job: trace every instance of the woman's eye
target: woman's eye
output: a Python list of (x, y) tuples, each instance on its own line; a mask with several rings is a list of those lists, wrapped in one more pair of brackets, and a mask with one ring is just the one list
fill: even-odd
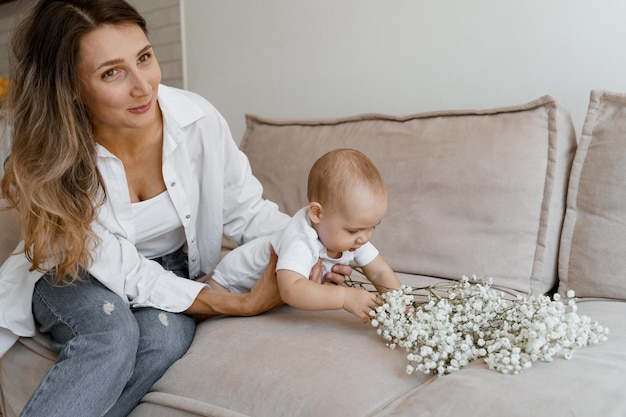
[(147, 61), (151, 58), (152, 54), (150, 53), (146, 53), (142, 55), (141, 55), (138, 61), (142, 63)]
[(111, 78), (117, 75), (118, 71), (115, 69), (109, 69), (102, 74), (102, 78)]

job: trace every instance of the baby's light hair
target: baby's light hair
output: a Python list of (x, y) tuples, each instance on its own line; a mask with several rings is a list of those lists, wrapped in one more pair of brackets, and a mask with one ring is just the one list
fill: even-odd
[(355, 190), (359, 188), (368, 190), (375, 194), (386, 195), (386, 188), (380, 173), (372, 161), (361, 152), (354, 149), (342, 148), (327, 152), (314, 163), (309, 173), (307, 195), (309, 202), (317, 202), (324, 206), (336, 206)]

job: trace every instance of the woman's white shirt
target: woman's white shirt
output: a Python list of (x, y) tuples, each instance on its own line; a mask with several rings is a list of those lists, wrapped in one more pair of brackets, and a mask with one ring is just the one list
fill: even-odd
[[(257, 237), (269, 235), (284, 228), (289, 220), (288, 216), (279, 212), (277, 205), (262, 198), (262, 186), (252, 174), (248, 160), (233, 141), (227, 123), (215, 108), (205, 99), (194, 93), (161, 85), (159, 89), (159, 103), (164, 117), (163, 174), (167, 190), (185, 231), (190, 276), (196, 279), (201, 272), (211, 272), (220, 259), (222, 236), (226, 236), (238, 243), (245, 243)], [(205, 284), (189, 279), (181, 278), (140, 254), (135, 247), (137, 233), (123, 165), (119, 159), (105, 148), (97, 145), (98, 166), (106, 187), (107, 198), (93, 227), (102, 242), (94, 253), (94, 260), (88, 272), (133, 307), (153, 307), (173, 312), (184, 312), (192, 303)], [(36, 271), (29, 271), (31, 265), (22, 253), (10, 257), (0, 268), (0, 357), (4, 354), (19, 336), (34, 336), (35, 324), (31, 311), (32, 295), (35, 282), (43, 275)]]

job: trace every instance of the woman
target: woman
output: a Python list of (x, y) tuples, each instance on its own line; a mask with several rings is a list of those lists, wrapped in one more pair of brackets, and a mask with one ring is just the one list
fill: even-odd
[[(11, 37), (11, 79), (10, 102), (13, 144), (2, 182), (2, 193), (19, 213), (23, 242), (18, 253), (9, 258), (0, 270), (2, 316), (0, 320), (0, 354), (5, 353), (17, 336), (33, 336), (35, 328), (34, 318), (60, 356), (57, 362), (46, 375), (22, 411), (23, 416), (85, 416), (126, 416), (167, 368), (186, 351), (194, 335), (195, 319), (224, 315), (255, 315), (281, 304), (275, 281), (275, 258), (268, 265), (267, 272), (249, 294), (235, 294), (213, 291), (197, 279), (203, 271), (212, 271), (219, 260), (222, 234), (242, 243), (281, 230), (289, 219), (272, 203), (262, 199), (262, 188), (251, 172), (246, 158), (237, 148), (222, 117), (207, 101), (192, 93), (162, 86), (160, 68), (148, 39), (145, 20), (124, 0), (40, 0), (26, 11)], [(339, 283), (350, 268), (337, 266), (331, 279)], [(311, 272), (316, 281), (321, 281), (320, 267)]]

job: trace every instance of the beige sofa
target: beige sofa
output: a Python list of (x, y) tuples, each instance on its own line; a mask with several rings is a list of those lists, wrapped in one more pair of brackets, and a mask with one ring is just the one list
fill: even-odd
[[(354, 147), (368, 154), (378, 166), (389, 188), (389, 211), (372, 240), (407, 285), (421, 285), (460, 278), (461, 274), (494, 277), (494, 286), (510, 293), (527, 295), (574, 289), (579, 297), (579, 312), (610, 328), (609, 341), (576, 351), (572, 359), (536, 363), (520, 375), (505, 375), (489, 369), (480, 359), (445, 377), (405, 373), (405, 352), (388, 349), (373, 327), (361, 323), (344, 311), (304, 312), (285, 306), (255, 318), (219, 318), (202, 323), (187, 354), (173, 365), (130, 416), (135, 417), (186, 416), (266, 416), (499, 416), (602, 417), (626, 415), (626, 277), (626, 96), (593, 91), (586, 123), (578, 142), (567, 109), (549, 96), (515, 107), (474, 111), (452, 111), (397, 117), (370, 114), (335, 120), (270, 120), (250, 116), (242, 146), (268, 197), (292, 214), (306, 202), (305, 179), (312, 162), (324, 152), (337, 147)], [(51, 365), (55, 354), (47, 348), (44, 335), (20, 340), (0, 361), (0, 385), (4, 417), (15, 417), (44, 371)], [(15, 219), (6, 211), (2, 215), (2, 257), (16, 244)]]

